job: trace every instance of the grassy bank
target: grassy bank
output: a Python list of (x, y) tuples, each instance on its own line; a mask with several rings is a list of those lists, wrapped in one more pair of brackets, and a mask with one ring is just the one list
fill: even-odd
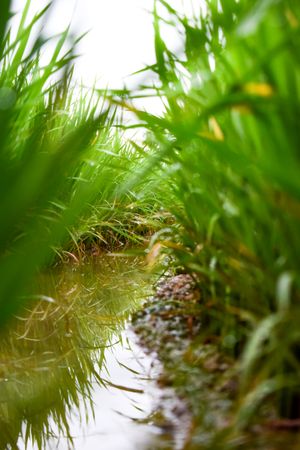
[[(0, 49), (0, 109), (1, 129), (0, 138), (1, 160), (1, 256), (0, 321), (4, 322), (16, 309), (28, 283), (38, 269), (53, 261), (57, 253), (62, 259), (66, 256), (77, 259), (96, 241), (98, 245), (118, 249), (129, 241), (139, 245), (155, 223), (154, 213), (157, 203), (153, 191), (151, 178), (141, 180), (129, 191), (121, 191), (120, 187), (136, 169), (144, 155), (135, 151), (130, 143), (126, 143), (122, 132), (118, 131), (114, 108), (110, 108), (104, 93), (100, 95), (93, 89), (88, 90), (75, 85), (72, 81), (73, 63), (77, 43), (80, 39), (72, 40), (67, 31), (54, 38), (45, 38), (39, 29), (47, 19), (48, 7), (32, 18), (30, 13), (31, 1), (27, 0), (17, 27), (10, 28), (10, 1), (1, 6)], [(42, 56), (46, 48), (50, 55), (46, 64)], [(144, 210), (152, 216), (146, 224)]]
[[(147, 260), (152, 265), (168, 254), (168, 261), (176, 270), (190, 273), (198, 281), (201, 292), (202, 326), (199, 333), (204, 338), (213, 335), (220, 349), (235, 358), (240, 379), (240, 394), (233, 426), (235, 431), (248, 425), (267, 398), (276, 404), (278, 416), (291, 420), (300, 418), (299, 347), (300, 343), (299, 274), (300, 166), (298, 130), (300, 90), (300, 6), (293, 0), (227, 1), (207, 1), (205, 10), (189, 18), (176, 12), (167, 1), (155, 1), (154, 18), (156, 63), (144, 70), (158, 79), (153, 89), (153, 81), (135, 92), (100, 94), (94, 90), (77, 93), (72, 86), (72, 63), (76, 42), (69, 42), (67, 33), (63, 33), (57, 42), (47, 67), (41, 67), (40, 54), (45, 44), (41, 35), (29, 45), (35, 23), (44, 19), (46, 10), (29, 23), (26, 18), (28, 2), (16, 37), (12, 38), (8, 28), (9, 2), (4, 6), (0, 26), (1, 50), (0, 65), (1, 171), (1, 206), (0, 309), (2, 322), (15, 311), (28, 282), (38, 269), (53, 260), (56, 250), (60, 255), (78, 259), (97, 242), (113, 250), (121, 248), (129, 241), (137, 245), (152, 234)], [(117, 126), (115, 104), (133, 110), (146, 133), (145, 142), (126, 142)], [(150, 95), (159, 96), (165, 105), (165, 113), (160, 116), (137, 110), (131, 99)], [(175, 55), (165, 44), (162, 22), (181, 31), (183, 49)]]
[[(276, 404), (279, 416), (291, 419), (300, 417), (299, 353), (299, 293), (300, 280), (299, 263), (300, 177), (299, 138), (298, 134), (300, 79), (299, 53), (300, 35), (300, 7), (294, 1), (207, 1), (207, 12), (189, 19), (173, 10), (169, 3), (162, 0), (155, 3), (154, 16), (156, 63), (147, 69), (159, 77), (155, 90), (144, 86), (141, 93), (159, 95), (166, 106), (165, 115), (157, 116), (136, 111), (137, 116), (149, 132), (145, 145), (156, 152), (141, 169), (140, 175), (159, 166), (168, 180), (170, 190), (176, 201), (170, 206), (168, 194), (162, 205), (176, 217), (176, 225), (161, 232), (153, 241), (152, 258), (164, 251), (172, 255), (175, 268), (194, 274), (201, 287), (203, 316), (201, 333), (218, 337), (219, 346), (237, 358), (241, 389), (235, 425), (238, 429), (249, 423), (258, 409), (271, 397)], [(174, 55), (166, 46), (161, 25), (162, 20), (182, 31), (182, 53)]]

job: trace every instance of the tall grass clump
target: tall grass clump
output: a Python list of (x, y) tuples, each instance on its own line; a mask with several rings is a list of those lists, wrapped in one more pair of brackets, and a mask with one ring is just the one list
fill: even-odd
[[(174, 201), (170, 203), (168, 194), (163, 204), (176, 218), (176, 226), (158, 235), (156, 242), (168, 247), (175, 259), (175, 264), (198, 278), (202, 288), (203, 332), (212, 331), (219, 337), (220, 345), (239, 359), (242, 395), (237, 423), (244, 426), (267, 397), (276, 398), (281, 417), (295, 418), (300, 416), (300, 335), (299, 331), (300, 263), (300, 162), (298, 125), (300, 109), (300, 3), (285, 0), (233, 1), (207, 1), (205, 9), (189, 18), (175, 11), (167, 1), (155, 1), (154, 17), (156, 64), (145, 69), (154, 72), (158, 80), (155, 85), (143, 86), (139, 95), (159, 95), (165, 106), (165, 113), (160, 116), (136, 110), (136, 114), (148, 131), (146, 142), (151, 155), (138, 176), (160, 165), (169, 184)], [(179, 29), (182, 37), (182, 51), (175, 54), (167, 47), (163, 33), (162, 22)]]
[[(16, 36), (12, 38), (12, 32), (9, 26), (10, 2), (2, 7), (1, 20), (2, 18), (0, 65), (0, 99), (1, 133), (0, 137), (1, 159), (1, 213), (2, 217), (0, 230), (1, 242), (1, 287), (0, 295), (1, 321), (5, 319), (15, 309), (18, 296), (22, 293), (27, 281), (46, 260), (49, 255), (49, 247), (60, 241), (66, 224), (72, 221), (77, 211), (64, 208), (63, 200), (68, 196), (66, 185), (71, 183), (75, 167), (83, 157), (99, 129), (104, 127), (105, 115), (96, 116), (94, 110), (86, 110), (87, 116), (78, 119), (74, 129), (68, 125), (76, 121), (76, 116), (69, 117), (67, 92), (70, 80), (70, 63), (73, 57), (71, 49), (61, 53), (67, 39), (67, 33), (63, 33), (53, 48), (53, 52), (48, 65), (43, 67), (39, 62), (45, 42), (40, 35), (29, 45), (35, 26), (46, 14), (47, 8), (28, 22), (28, 11), (31, 4), (28, 0), (22, 14)], [(62, 72), (55, 81), (54, 77), (58, 71)]]
[[(125, 144), (121, 135), (113, 125), (115, 112), (106, 105), (105, 94), (99, 96), (94, 89), (80, 89), (72, 83), (73, 63), (77, 41), (70, 39), (68, 30), (53, 38), (44, 38), (42, 28), (51, 4), (32, 18), (30, 13), (31, 1), (27, 0), (16, 30), (10, 26), (11, 3), (6, 0), (1, 7), (0, 34), (0, 150), (1, 168), (0, 187), (1, 191), (0, 258), (1, 283), (0, 292), (0, 322), (4, 322), (16, 310), (26, 292), (26, 285), (39, 268), (53, 260), (54, 249), (61, 254), (62, 244), (72, 251), (79, 240), (98, 238), (107, 241), (105, 234), (113, 237), (117, 242), (123, 232), (124, 239), (134, 239), (140, 242), (133, 230), (143, 207), (137, 207), (137, 192), (133, 189), (126, 194), (118, 195), (119, 187), (126, 176), (134, 170), (142, 156), (133, 150), (132, 146)], [(45, 47), (50, 56), (47, 64), (41, 62)], [(126, 214), (131, 224), (125, 229), (123, 225)], [(146, 184), (142, 179), (137, 186)], [(139, 198), (147, 198), (142, 192)]]

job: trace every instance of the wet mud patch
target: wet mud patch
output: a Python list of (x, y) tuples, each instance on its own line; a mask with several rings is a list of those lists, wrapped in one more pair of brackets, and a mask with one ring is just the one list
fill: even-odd
[(165, 278), (156, 285), (154, 295), (146, 301), (143, 308), (134, 314), (132, 320), (132, 328), (137, 337), (137, 341), (147, 353), (160, 362), (162, 368), (156, 382), (161, 389), (161, 395), (158, 400), (157, 413), (153, 415), (152, 419), (156, 426), (168, 432), (169, 438), (165, 447), (159, 447), (170, 450), (219, 450), (240, 449), (281, 450), (284, 446), (292, 450), (299, 449), (299, 430), (281, 429), (272, 425), (277, 423), (271, 400), (246, 430), (238, 429), (234, 426), (238, 408), (239, 390), (238, 368), (234, 359), (223, 351), (216, 336), (207, 336), (203, 339), (203, 306), (201, 302), (201, 293), (194, 278), (186, 273)]
[[(142, 310), (134, 314), (132, 325), (134, 331), (138, 336), (139, 343), (150, 353), (161, 361), (163, 369), (157, 381), (163, 392), (174, 392), (180, 401), (180, 406), (169, 410), (165, 398), (161, 397), (162, 407), (166, 420), (173, 421), (174, 443), (179, 429), (181, 433), (181, 446), (171, 448), (190, 449), (197, 439), (197, 445), (201, 445), (210, 441), (216, 430), (226, 427), (231, 413), (232, 401), (231, 397), (236, 393), (237, 385), (233, 373), (231, 360), (218, 352), (217, 346), (212, 343), (199, 344), (198, 338), (201, 326), (200, 292), (194, 279), (189, 274), (181, 274), (173, 277), (166, 278), (156, 286), (155, 295), (149, 299)], [(201, 423), (201, 434), (196, 430)]]

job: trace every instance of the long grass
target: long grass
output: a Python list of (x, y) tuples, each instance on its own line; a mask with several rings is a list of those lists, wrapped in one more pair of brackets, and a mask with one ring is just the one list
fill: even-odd
[[(49, 44), (49, 38), (45, 39), (38, 29), (46, 19), (49, 6), (30, 19), (30, 0), (25, 5), (18, 25), (11, 30), (10, 21), (10, 1), (1, 6), (0, 40), (0, 149), (1, 167), (0, 188), (1, 192), (0, 257), (1, 282), (0, 293), (0, 324), (16, 311), (28, 283), (38, 269), (54, 260), (55, 252), (62, 256), (64, 248), (70, 253), (93, 240), (100, 240), (106, 245), (117, 245), (130, 239), (141, 244), (149, 226), (140, 218), (143, 208), (155, 208), (155, 193), (150, 204), (145, 191), (146, 180), (140, 180), (135, 189), (120, 193), (120, 186), (128, 175), (133, 172), (144, 156), (134, 151), (132, 145), (125, 142), (121, 132), (116, 129), (115, 110), (109, 107), (104, 93), (100, 95), (93, 89), (85, 89), (77, 86), (72, 82), (73, 63), (77, 43), (81, 38), (72, 41), (67, 30)], [(46, 48), (50, 54), (48, 64), (43, 65), (40, 58)]]
[[(144, 70), (158, 77), (158, 82), (142, 86), (138, 92), (124, 91), (114, 102), (123, 105), (127, 103), (147, 132), (144, 144), (126, 142), (113, 128), (115, 110), (105, 109), (106, 97), (98, 97), (99, 91), (83, 92), (80, 99), (72, 94), (72, 73), (73, 47), (63, 53), (67, 43), (67, 33), (63, 33), (57, 43), (48, 67), (41, 67), (39, 56), (44, 43), (40, 35), (29, 48), (29, 41), (37, 16), (27, 25), (25, 8), (16, 38), (12, 38), (7, 25), (10, 6), (6, 1), (0, 23), (1, 51), (0, 63), (1, 175), (1, 208), (0, 309), (2, 322), (15, 311), (27, 284), (38, 268), (51, 259), (52, 250), (67, 242), (67, 251), (80, 254), (95, 238), (114, 248), (130, 239), (137, 243), (159, 222), (162, 228), (151, 240), (154, 250), (149, 256), (154, 260), (160, 249), (166, 248), (176, 269), (190, 272), (198, 279), (202, 290), (203, 324), (202, 333), (215, 333), (222, 348), (237, 358), (241, 384), (241, 394), (234, 425), (238, 428), (247, 425), (267, 399), (277, 402), (278, 415), (292, 419), (300, 416), (299, 318), (300, 276), (299, 269), (300, 169), (298, 128), (300, 91), (300, 6), (293, 0), (225, 1), (206, 1), (206, 12), (196, 12), (192, 18), (178, 13), (165, 0), (156, 0), (153, 13), (155, 37), (156, 63)], [(144, 96), (160, 96), (166, 112), (160, 116), (137, 110), (129, 99)], [(171, 53), (163, 37), (161, 21), (182, 31), (182, 51), (177, 54)]]
[[(174, 257), (174, 265), (197, 276), (202, 289), (203, 315), (203, 334), (214, 332), (219, 338), (220, 346), (238, 358), (241, 377), (241, 398), (235, 425), (244, 427), (269, 397), (277, 399), (280, 417), (296, 418), (300, 416), (299, 352), (300, 244), (299, 226), (300, 216), (300, 161), (298, 128), (300, 105), (300, 6), (294, 1), (206, 1), (207, 13), (196, 12), (192, 19), (176, 12), (167, 1), (157, 0), (154, 9), (156, 64), (145, 69), (159, 77), (156, 85), (142, 86), (139, 95), (159, 95), (165, 105), (165, 113), (160, 116), (136, 110), (136, 115), (148, 132), (147, 143), (150, 155), (147, 163), (141, 166), (137, 178), (158, 167), (168, 179), (170, 188), (162, 202), (162, 206), (176, 217), (176, 225), (159, 233), (153, 243), (158, 248), (164, 248)], [(162, 21), (182, 31), (182, 53), (174, 55), (168, 48), (162, 36)]]

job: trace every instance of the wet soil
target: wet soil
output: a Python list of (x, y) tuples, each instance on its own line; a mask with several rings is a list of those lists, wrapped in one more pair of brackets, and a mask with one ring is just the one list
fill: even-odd
[[(200, 338), (202, 327), (201, 291), (193, 277), (187, 273), (174, 276), (166, 277), (157, 284), (154, 295), (148, 299), (143, 308), (134, 315), (132, 321), (132, 329), (138, 337), (138, 341), (145, 351), (161, 362), (163, 368), (157, 382), (164, 393), (157, 408), (161, 412), (156, 419), (156, 425), (167, 430), (173, 436), (172, 443), (168, 442), (164, 448), (171, 450), (192, 450), (203, 449), (216, 450), (243, 449), (280, 450), (284, 447), (293, 450), (300, 449), (299, 428), (291, 432), (287, 427), (273, 427), (277, 420), (268, 404), (265, 410), (247, 430), (236, 429), (234, 419), (238, 402), (239, 383), (238, 378), (238, 370), (234, 359), (220, 349), (217, 340), (212, 336), (205, 339)], [(174, 400), (169, 408), (168, 403), (174, 392), (178, 400), (177, 404)]]

